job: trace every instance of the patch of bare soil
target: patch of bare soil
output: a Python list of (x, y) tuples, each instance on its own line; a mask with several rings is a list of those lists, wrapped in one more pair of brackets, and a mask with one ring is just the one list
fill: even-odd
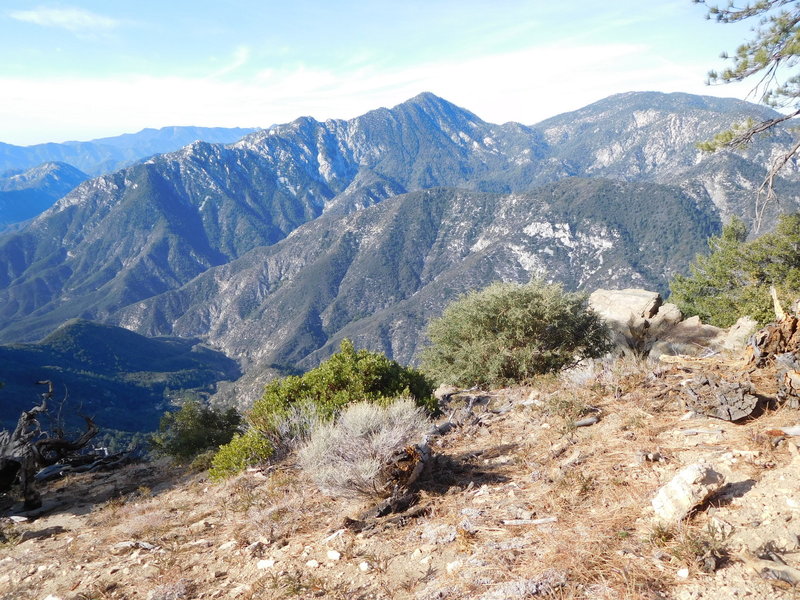
[[(687, 410), (681, 384), (694, 375), (685, 366), (617, 362), (579, 373), (541, 380), (533, 387), (455, 394), (446, 401), (445, 412), (461, 424), (432, 442), (434, 457), (407, 503), (379, 516), (370, 506), (322, 496), (291, 461), (251, 471), (218, 485), (165, 464), (133, 465), (112, 474), (77, 476), (51, 483), (43, 492), (44, 507), (24, 522), (3, 518), (0, 536), (0, 599), (130, 599), (169, 600), (203, 598), (493, 599), (522, 598), (796, 598), (792, 575), (799, 567), (800, 485), (798, 447), (776, 428), (798, 424), (800, 410), (764, 407), (758, 417), (734, 424)], [(725, 476), (726, 485), (674, 527), (655, 524), (649, 501), (685, 465), (705, 461)]]

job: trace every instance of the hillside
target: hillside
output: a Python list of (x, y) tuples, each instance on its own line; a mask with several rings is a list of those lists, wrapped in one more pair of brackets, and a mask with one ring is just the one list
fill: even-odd
[[(710, 202), (701, 207), (679, 189), (655, 184), (620, 183), (599, 179), (568, 179), (525, 194), (500, 195), (442, 188), (406, 194), (342, 218), (326, 215), (300, 227), (274, 246), (258, 248), (225, 265), (210, 269), (184, 286), (127, 307), (110, 318), (113, 322), (149, 335), (199, 336), (250, 367), (311, 368), (336, 349), (344, 336), (353, 339), (359, 347), (378, 349), (404, 363), (413, 360), (424, 341), (424, 325), (460, 293), (479, 288), (497, 279), (527, 283), (533, 276), (563, 281), (568, 288), (665, 286), (669, 277), (705, 248), (705, 239), (720, 226)], [(641, 218), (655, 206), (659, 217)]]
[(89, 416), (104, 430), (113, 429), (131, 432), (148, 432), (157, 429), (161, 414), (168, 409), (176, 393), (194, 393), (206, 396), (214, 392), (218, 381), (237, 378), (240, 373), (236, 363), (222, 354), (202, 345), (197, 339), (147, 338), (125, 329), (73, 319), (37, 343), (0, 345), (1, 380), (5, 384), (0, 390), (0, 429), (13, 428), (21, 412), (38, 403), (38, 395), (42, 390), (34, 384), (39, 380), (53, 380), (56, 404), (50, 407), (52, 416), (61, 416), (69, 428), (82, 428), (81, 415)]
[[(368, 517), (365, 504), (322, 496), (292, 461), (249, 471), (220, 485), (162, 464), (134, 465), (119, 473), (78, 475), (49, 486), (43, 509), (22, 522), (2, 521), (5, 558), (0, 560), (0, 589), (16, 599), (104, 597), (109, 599), (226, 598), (457, 599), (512, 600), (533, 597), (612, 599), (795, 598), (791, 585), (769, 573), (798, 573), (796, 513), (798, 450), (794, 440), (775, 436), (776, 427), (797, 423), (800, 411), (784, 407), (736, 425), (686, 411), (678, 389), (688, 373), (679, 366), (616, 362), (599, 365), (593, 371), (540, 380), (534, 387), (464, 392), (450, 396), (445, 407), (459, 425), (434, 443), (434, 465), (420, 482), (416, 504), (403, 513)], [(725, 485), (677, 528), (655, 525), (650, 503), (657, 490), (689, 463), (708, 462), (725, 476)], [(570, 424), (586, 409), (602, 417), (594, 426), (576, 428)], [(735, 356), (715, 363), (733, 377), (743, 366)]]

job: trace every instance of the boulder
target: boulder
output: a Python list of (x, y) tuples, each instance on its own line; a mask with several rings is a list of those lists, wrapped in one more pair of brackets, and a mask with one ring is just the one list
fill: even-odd
[(694, 316), (684, 320), (681, 311), (676, 305), (664, 302), (658, 293), (640, 289), (607, 290), (599, 288), (589, 296), (589, 306), (605, 320), (612, 332), (612, 338), (619, 353), (632, 356), (657, 358), (662, 355), (686, 355), (695, 356), (725, 350), (742, 350), (757, 326), (756, 322), (745, 316), (729, 329), (724, 329), (702, 323), (699, 317)]
[(589, 296), (589, 306), (609, 323), (615, 323), (625, 326), (633, 319), (649, 319), (655, 316), (663, 301), (660, 294), (642, 289), (611, 290), (598, 289)]
[(661, 355), (697, 355), (721, 350), (728, 331), (711, 325), (703, 324), (698, 316), (694, 316), (675, 324), (661, 335), (659, 339), (654, 341), (650, 348), (650, 355), (656, 358)]
[(746, 346), (750, 337), (756, 332), (759, 326), (758, 322), (750, 317), (745, 316), (738, 319), (736, 323), (728, 330), (723, 342), (723, 348), (727, 350), (736, 351), (743, 350)]
[(721, 488), (724, 483), (724, 476), (715, 470), (711, 465), (704, 463), (695, 463), (684, 468), (669, 482), (660, 488), (651, 502), (655, 515), (656, 521), (666, 525), (676, 524), (686, 517), (690, 511), (705, 500), (712, 494)]
[(599, 288), (589, 296), (589, 306), (606, 321), (610, 328), (615, 345), (623, 355), (641, 355), (647, 352), (642, 347), (650, 325), (650, 319), (656, 316), (663, 302), (659, 293), (640, 289), (607, 290)]

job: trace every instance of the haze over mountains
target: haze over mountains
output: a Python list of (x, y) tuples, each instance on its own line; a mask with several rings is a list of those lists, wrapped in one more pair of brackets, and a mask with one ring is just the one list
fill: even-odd
[[(421, 348), (423, 323), (459, 294), (498, 279), (527, 282), (533, 275), (560, 281), (572, 289), (635, 285), (665, 290), (670, 277), (685, 268), (730, 214), (752, 217), (753, 197), (770, 158), (791, 142), (784, 131), (757, 141), (745, 152), (701, 155), (694, 145), (742, 118), (768, 119), (774, 111), (740, 101), (676, 94), (624, 93), (534, 126), (486, 123), (472, 113), (426, 92), (392, 109), (378, 109), (355, 119), (319, 122), (307, 117), (250, 134), (229, 146), (200, 142), (85, 182), (21, 230), (0, 235), (0, 338), (4, 343), (36, 340), (74, 316), (121, 326), (143, 334), (197, 337), (241, 361), (253, 382), (266, 367), (283, 370), (311, 367), (332, 351), (343, 336), (406, 362)], [(791, 164), (777, 184), (785, 212), (800, 203), (800, 176)]]
[(90, 175), (97, 175), (110, 172), (152, 155), (176, 150), (196, 140), (202, 140), (214, 143), (230, 143), (255, 130), (251, 128), (220, 128), (175, 126), (157, 129), (147, 128), (139, 132), (85, 141), (72, 141), (19, 146), (0, 142), (0, 173), (12, 170), (26, 170), (44, 163), (53, 162), (61, 162), (66, 163)]
[(30, 146), (15, 146), (0, 142), (0, 230), (14, 226), (38, 215), (85, 180), (93, 176), (111, 172), (155, 154), (173, 151), (197, 140), (219, 143), (230, 143), (255, 130), (253, 128), (166, 127), (159, 129), (145, 129), (139, 132), (84, 142), (49, 143)]

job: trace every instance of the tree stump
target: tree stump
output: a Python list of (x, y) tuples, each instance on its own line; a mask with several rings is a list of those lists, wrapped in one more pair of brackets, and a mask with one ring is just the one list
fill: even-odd
[(752, 415), (758, 404), (759, 398), (753, 394), (753, 386), (748, 382), (730, 382), (719, 379), (709, 374), (701, 374), (685, 384), (684, 391), (688, 399), (686, 403), (688, 407), (696, 412), (727, 421), (736, 421)]

